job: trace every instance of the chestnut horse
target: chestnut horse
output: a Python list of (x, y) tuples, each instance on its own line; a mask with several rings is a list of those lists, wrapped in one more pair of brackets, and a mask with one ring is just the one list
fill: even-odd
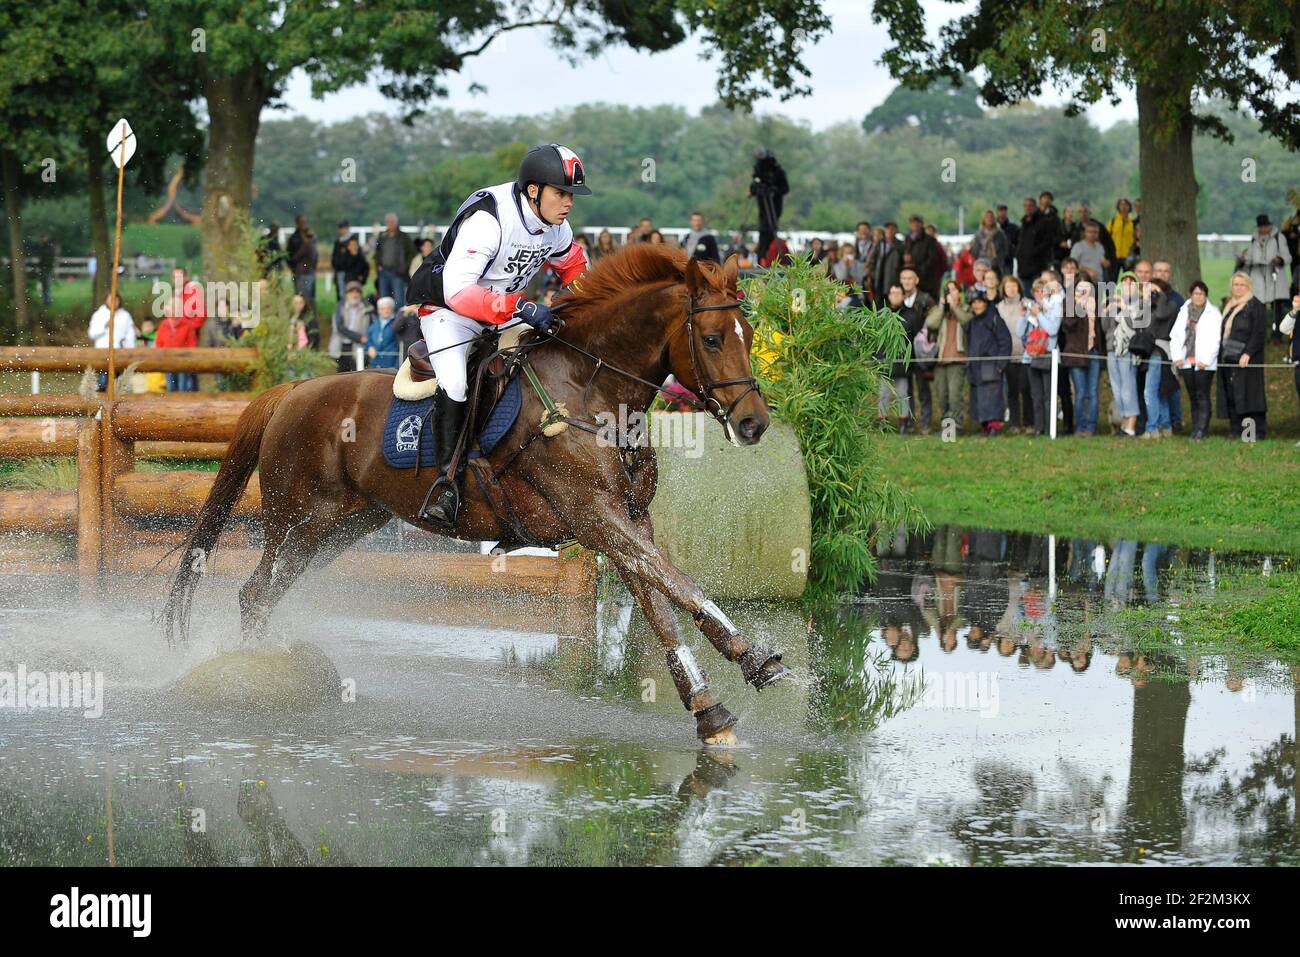
[[(537, 425), (546, 411), (534, 388), (522, 382), (523, 405), (515, 423), (489, 456), (469, 462), (457, 524), (450, 533), (417, 518), (435, 471), (393, 468), (383, 459), (381, 440), (394, 381), (392, 373), (376, 370), (320, 377), (273, 387), (251, 402), (241, 417), (213, 486), (186, 541), (162, 616), (167, 636), (187, 639), (191, 601), (207, 557), (255, 468), (259, 473), (265, 545), (259, 564), (240, 592), (241, 624), (245, 640), (261, 638), (271, 609), (313, 560), (323, 563), (396, 516), (414, 525), (470, 541), (500, 541), (507, 550), (530, 542), (552, 545), (573, 540), (605, 554), (633, 594), (667, 652), (669, 668), (684, 706), (695, 715), (697, 735), (708, 743), (733, 743), (735, 718), (713, 697), (705, 676), (680, 638), (672, 605), (688, 611), (709, 641), (758, 690), (789, 674), (778, 653), (751, 643), (698, 587), (656, 548), (648, 510), (658, 482), (654, 451), (643, 444), (633, 454), (579, 426), (546, 436)], [(700, 262), (664, 245), (637, 244), (602, 259), (561, 300), (562, 327), (548, 336), (525, 336), (527, 361), (555, 403), (564, 405), (572, 423), (596, 424), (596, 414), (644, 413), (669, 373), (700, 397), (734, 444), (754, 445), (769, 424), (769, 411), (750, 371), (753, 332), (740, 310), (735, 256), (724, 266)], [(699, 489), (699, 494), (725, 494), (725, 489)]]

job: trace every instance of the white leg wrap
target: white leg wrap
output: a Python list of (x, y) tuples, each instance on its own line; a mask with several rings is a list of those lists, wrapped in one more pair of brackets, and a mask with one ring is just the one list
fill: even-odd
[(708, 688), (707, 680), (689, 648), (684, 644), (671, 649), (668, 653), (670, 671), (673, 675), (675, 681), (688, 699)]
[(739, 630), (712, 600), (707, 600), (701, 605), (700, 614), (708, 616), (710, 618), (724, 629), (728, 635), (735, 635)]

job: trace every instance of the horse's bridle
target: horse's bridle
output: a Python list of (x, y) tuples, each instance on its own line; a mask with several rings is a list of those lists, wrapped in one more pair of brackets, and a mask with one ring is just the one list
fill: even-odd
[[(697, 304), (693, 294), (688, 301), (686, 320), (679, 328), (686, 328), (692, 371), (701, 389), (700, 395), (704, 399), (702, 408), (726, 428), (730, 428), (730, 416), (739, 402), (752, 391), (763, 397), (755, 377), (751, 376), (706, 382), (700, 368), (694, 336), (693, 317), (699, 312), (735, 309), (740, 309), (739, 301), (727, 303)], [(713, 390), (742, 384), (747, 386), (724, 410), (720, 401), (712, 395)], [(674, 332), (664, 342), (671, 342)]]
[[(729, 417), (739, 402), (752, 391), (762, 397), (761, 389), (753, 376), (706, 382), (700, 370), (694, 338), (693, 317), (700, 312), (740, 308), (739, 301), (698, 305), (693, 294), (688, 301), (686, 319), (665, 338), (665, 350), (679, 329), (687, 329), (689, 352), (692, 370), (700, 386), (703, 402), (674, 395), (679, 401), (685, 401), (697, 410), (707, 412), (725, 428), (730, 429)], [(608, 363), (601, 358), (553, 334), (537, 341), (536, 345), (557, 342), (596, 361), (596, 372), (603, 368), (629, 379), (647, 385), (658, 393), (668, 394), (661, 384), (657, 384)], [(745, 384), (746, 389), (724, 409), (720, 401), (711, 394), (715, 389)], [(570, 305), (571, 301), (564, 301), (552, 307), (552, 313), (558, 313)]]

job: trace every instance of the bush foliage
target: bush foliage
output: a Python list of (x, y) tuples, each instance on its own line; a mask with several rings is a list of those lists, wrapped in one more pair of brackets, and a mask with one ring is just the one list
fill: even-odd
[(892, 533), (899, 524), (922, 528), (925, 521), (911, 499), (889, 474), (877, 440), (884, 428), (875, 415), (878, 392), (892, 362), (907, 356), (908, 344), (901, 325), (890, 311), (838, 306), (844, 287), (829, 278), (824, 265), (814, 265), (805, 258), (742, 281), (748, 317), (756, 332), (755, 371), (774, 415), (793, 426), (800, 440), (810, 490), (812, 513), (812, 553), (809, 566), (809, 597), (815, 598), (854, 589), (875, 576), (873, 546), (878, 529)]

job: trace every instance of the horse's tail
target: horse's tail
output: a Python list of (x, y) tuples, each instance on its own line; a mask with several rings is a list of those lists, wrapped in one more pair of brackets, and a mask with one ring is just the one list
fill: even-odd
[(179, 565), (174, 575), (162, 614), (162, 625), (169, 644), (173, 644), (178, 633), (182, 643), (187, 642), (191, 607), (194, 592), (216, 547), (218, 538), (258, 463), (262, 439), (266, 428), (280, 401), (298, 383), (290, 382), (271, 388), (250, 402), (237, 421), (234, 434), (208, 497), (199, 511), (194, 524), (182, 547)]

